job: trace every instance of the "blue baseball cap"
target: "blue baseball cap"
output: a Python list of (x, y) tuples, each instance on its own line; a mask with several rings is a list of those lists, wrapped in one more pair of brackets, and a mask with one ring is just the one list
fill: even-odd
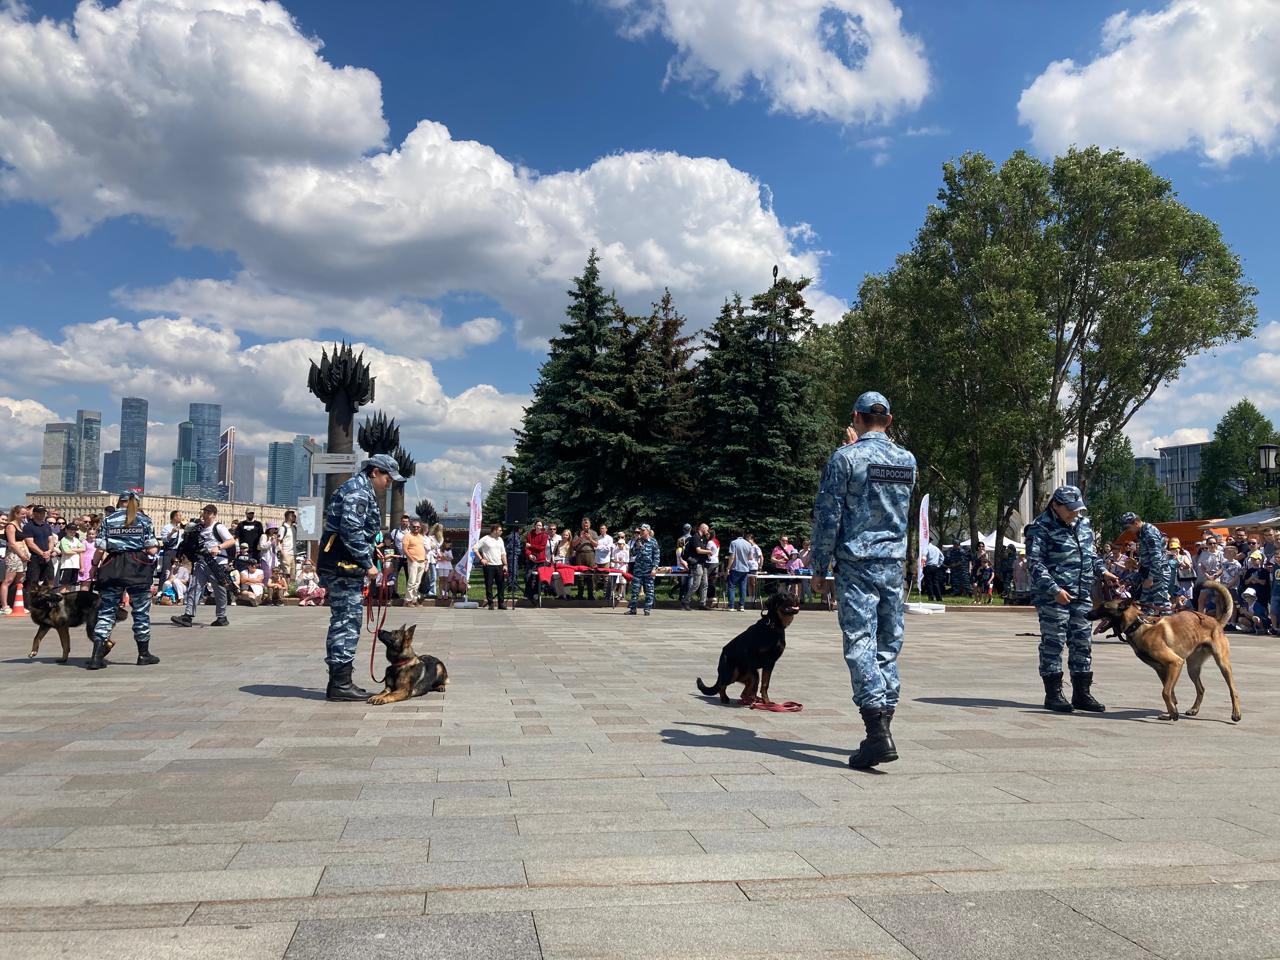
[(1062, 505), (1074, 512), (1078, 512), (1087, 508), (1078, 487), (1071, 485), (1062, 485), (1055, 490), (1052, 496), (1052, 501)]
[(372, 466), (389, 474), (394, 482), (404, 482), (406, 478), (401, 475), (398, 470), (398, 465), (393, 457), (388, 454), (377, 454), (362, 461), (359, 466), (359, 472), (363, 472)]
[(1120, 523), (1122, 527), (1127, 527), (1139, 519), (1138, 515), (1135, 513), (1130, 511), (1123, 514), (1120, 518)]
[[(853, 413), (870, 414), (880, 413), (886, 415), (891, 413), (889, 402), (881, 393), (874, 391), (868, 391), (859, 396), (853, 405)], [(872, 409), (876, 405), (883, 406), (883, 412)]]

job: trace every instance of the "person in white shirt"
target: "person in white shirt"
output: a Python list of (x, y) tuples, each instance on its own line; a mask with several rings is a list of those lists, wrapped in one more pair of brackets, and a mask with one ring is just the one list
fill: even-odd
[(475, 552), (483, 568), (487, 606), (489, 610), (494, 610), (494, 587), (496, 582), (498, 608), (505, 609), (505, 587), (507, 568), (507, 560), (505, 543), (502, 537), (502, 526), (496, 523), (491, 525), (488, 535), (480, 538), (476, 543)]
[(758, 598), (756, 576), (763, 566), (764, 561), (763, 552), (756, 542), (754, 534), (749, 533), (745, 535), (752, 548), (752, 556), (749, 562), (749, 568), (747, 580), (748, 597), (753, 600)]
[(737, 612), (743, 611), (747, 592), (747, 578), (752, 569), (751, 565), (757, 548), (744, 535), (740, 535), (729, 544), (730, 560), (727, 589), (727, 607)]
[[(619, 571), (625, 571), (630, 563), (630, 550), (625, 538), (619, 537), (614, 543), (607, 562), (605, 565)], [(616, 597), (621, 597), (625, 594), (624, 577), (623, 573), (615, 573), (610, 575), (606, 599), (611, 605)]]
[(438, 566), (441, 560), (441, 552), (444, 532), (442, 524), (436, 522), (429, 530), (427, 535), (424, 539), (426, 554), (423, 587), (420, 592), (423, 597), (432, 598), (436, 595), (440, 572)]
[(259, 606), (264, 593), (265, 577), (261, 563), (257, 561), (251, 561), (250, 566), (239, 574), (237, 603), (252, 606)]

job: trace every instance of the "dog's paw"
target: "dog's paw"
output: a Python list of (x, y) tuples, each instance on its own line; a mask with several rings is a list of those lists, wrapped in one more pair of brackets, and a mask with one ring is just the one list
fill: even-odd
[(1179, 714), (1175, 711), (1171, 713), (1168, 712), (1159, 714), (1159, 719), (1170, 721), (1177, 721), (1179, 718)]
[(1241, 714), (1237, 713), (1231, 716), (1232, 723), (1239, 723), (1241, 720)]
[(38, 655), (38, 651), (32, 649), (28, 654), (28, 659), (34, 659)]
[(387, 701), (385, 697), (378, 695), (369, 698), (367, 702), (372, 705), (384, 705)]
[(1188, 708), (1184, 713), (1185, 716), (1190, 717), (1196, 717), (1199, 711), (1195, 708)]

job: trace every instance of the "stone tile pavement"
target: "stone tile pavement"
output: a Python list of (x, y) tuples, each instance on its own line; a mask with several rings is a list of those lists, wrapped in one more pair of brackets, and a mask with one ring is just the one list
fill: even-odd
[(773, 714), (720, 705), (695, 693), (694, 676), (713, 674), (719, 649), (752, 615), (660, 611), (646, 620), (613, 610), (393, 611), (390, 622), (417, 622), (419, 650), (443, 657), (453, 678), (448, 693), (387, 707), (324, 702), (321, 657), (325, 610), (233, 610), (231, 630), (156, 628), (157, 667), (135, 668), (125, 634), (113, 666), (101, 673), (24, 658), (32, 625), (0, 620), (0, 932), (0, 955), (26, 958), (535, 958), (776, 957), (1261, 959), (1280, 958), (1280, 640), (1232, 637), (1245, 720), (1232, 726), (1223, 681), (1211, 675), (1201, 718), (1162, 723), (1155, 675), (1115, 642), (1096, 646), (1096, 691), (1111, 709), (1102, 717), (1043, 713), (1030, 615), (990, 612), (911, 618), (902, 664), (906, 694), (894, 725), (903, 759), (875, 773), (853, 773), (844, 762), (859, 736), (832, 614), (804, 612), (794, 623), (773, 694), (805, 703), (802, 714)]

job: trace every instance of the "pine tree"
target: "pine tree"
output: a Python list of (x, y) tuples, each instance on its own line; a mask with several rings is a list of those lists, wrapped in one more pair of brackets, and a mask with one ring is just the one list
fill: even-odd
[(802, 339), (813, 327), (812, 314), (802, 295), (810, 281), (775, 277), (774, 283), (745, 308), (739, 296), (727, 302), (706, 337), (707, 354), (698, 369), (695, 382), (695, 407), (700, 430), (687, 459), (697, 478), (698, 503), (703, 516), (724, 534), (751, 528), (759, 537), (801, 536), (809, 527), (822, 450), (818, 440), (825, 418), (817, 409), (811, 372), (805, 369)]
[(489, 490), (483, 502), (482, 511), (483, 523), (481, 528), (487, 532), (488, 526), (493, 523), (502, 523), (505, 517), (507, 493), (512, 489), (510, 483), (510, 471), (506, 465), (502, 465), (499, 469), (492, 482)]

